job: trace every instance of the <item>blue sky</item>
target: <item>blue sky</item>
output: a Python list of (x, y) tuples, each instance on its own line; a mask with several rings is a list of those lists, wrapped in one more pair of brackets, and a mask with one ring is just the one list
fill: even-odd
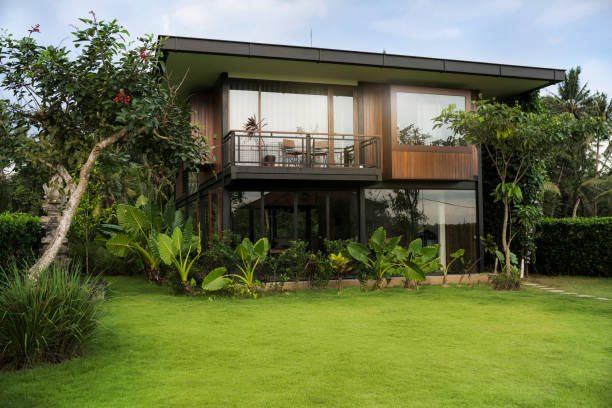
[(313, 46), (379, 52), (384, 49), (389, 53), (548, 67), (566, 69), (576, 65), (582, 65), (584, 77), (591, 89), (603, 91), (612, 97), (612, 0), (556, 0), (542, 1), (538, 0), (402, 1), (245, 0), (177, 1), (139, 0), (61, 1), (0, 0), (0, 27), (16, 34), (27, 34), (26, 29), (35, 24), (40, 24), (42, 42), (69, 44), (70, 24), (77, 24), (77, 18), (87, 16), (88, 10), (94, 10), (100, 19), (116, 18), (134, 35), (149, 33), (310, 46), (310, 29), (313, 33)]

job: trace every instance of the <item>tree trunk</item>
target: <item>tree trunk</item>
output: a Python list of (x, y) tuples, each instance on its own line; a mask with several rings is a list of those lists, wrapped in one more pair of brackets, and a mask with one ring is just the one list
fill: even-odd
[(508, 199), (506, 198), (504, 201), (504, 214), (502, 232), (502, 247), (504, 251), (505, 261), (505, 265), (506, 275), (510, 275), (511, 271), (510, 252), (510, 248), (507, 236), (508, 229), (509, 207)]
[[(122, 130), (99, 142), (94, 146), (81, 170), (79, 174), (79, 183), (72, 191), (69, 199), (53, 238), (43, 253), (34, 265), (28, 270), (28, 277), (32, 282), (36, 283), (40, 274), (48, 268), (55, 259), (62, 244), (66, 236), (81, 199), (87, 188), (89, 177), (97, 159), (104, 148), (115, 143), (126, 135), (126, 129)], [(66, 183), (74, 185), (74, 183), (69, 177), (64, 168), (63, 171), (58, 171)], [(142, 132), (145, 128), (140, 128), (138, 133)]]
[(581, 201), (581, 197), (578, 197), (575, 202), (572, 213), (572, 218), (576, 218), (577, 212), (578, 209)]

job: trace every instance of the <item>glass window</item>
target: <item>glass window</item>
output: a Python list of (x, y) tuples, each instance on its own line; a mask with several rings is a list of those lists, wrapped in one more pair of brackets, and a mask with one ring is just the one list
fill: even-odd
[(261, 192), (236, 191), (230, 193), (231, 201), (231, 219), (232, 231), (237, 245), (243, 238), (248, 237), (253, 243), (262, 236), (260, 224), (261, 204)]
[(258, 85), (256, 82), (236, 80), (230, 81), (229, 100), (229, 125), (231, 130), (238, 130), (245, 129), (245, 124), (250, 117), (255, 117), (257, 121), (258, 111)]
[(455, 105), (456, 110), (465, 111), (465, 96), (401, 92), (396, 92), (397, 112), (397, 141), (399, 144), (412, 145), (453, 146), (463, 144), (463, 142), (459, 136), (455, 136), (453, 132), (448, 127), (444, 126), (434, 129), (434, 124), (433, 119), (441, 113), (441, 111), (451, 105)]
[(290, 245), (290, 241), (295, 239), (293, 218), (294, 210), (294, 192), (264, 192), (264, 206), (266, 235), (270, 242), (270, 249), (287, 249)]
[(307, 242), (311, 250), (315, 251), (323, 248), (323, 241), (326, 236), (326, 193), (320, 192), (300, 192), (298, 195), (298, 212), (297, 217), (298, 235), (298, 239)]
[(327, 91), (326, 87), (302, 84), (292, 84), (267, 82), (262, 84), (261, 101), (261, 109), (262, 121), (267, 124), (265, 128), (274, 131), (327, 133), (328, 129), (328, 118)]
[[(387, 231), (388, 236), (403, 235), (402, 246), (418, 237), (423, 240), (424, 245), (440, 244), (440, 257), (443, 264), (450, 259), (450, 253), (462, 248), (466, 251), (465, 259), (473, 261), (477, 260), (476, 201), (476, 192), (472, 190), (428, 190), (406, 189), (366, 189), (365, 193), (366, 203), (366, 233), (370, 236), (379, 226), (383, 226)], [(455, 273), (460, 272), (460, 265), (457, 263), (452, 265)]]
[(352, 239), (356, 240), (358, 236), (358, 225), (357, 196), (356, 192), (350, 191), (339, 191), (330, 193), (330, 218), (329, 220), (330, 240), (345, 239)]
[(353, 117), (354, 110), (352, 89), (334, 90), (333, 101), (333, 117), (334, 133), (345, 134), (354, 134), (354, 115)]

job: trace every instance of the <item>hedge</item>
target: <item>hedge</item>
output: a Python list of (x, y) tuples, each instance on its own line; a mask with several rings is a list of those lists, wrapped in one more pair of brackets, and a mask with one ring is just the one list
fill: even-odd
[(603, 217), (601, 218), (582, 218), (544, 219), (539, 227), (536, 243), (535, 272), (544, 275), (572, 275), (612, 277), (612, 217)]
[(44, 234), (39, 218), (30, 214), (24, 213), (5, 213), (0, 214), (0, 266), (4, 267), (15, 261), (20, 262), (26, 258), (38, 255), (41, 246), (40, 242)]

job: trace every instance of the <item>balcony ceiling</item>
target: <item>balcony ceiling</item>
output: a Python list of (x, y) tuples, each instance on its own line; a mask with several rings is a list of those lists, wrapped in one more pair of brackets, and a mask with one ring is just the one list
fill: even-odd
[(505, 98), (560, 82), (565, 78), (564, 70), (520, 66), (405, 56), (385, 54), (286, 46), (176, 37), (168, 37), (165, 48), (167, 68), (173, 80), (179, 80), (187, 73), (182, 89), (184, 95), (210, 88), (222, 72), (227, 72), (230, 77), (353, 85), (362, 82), (389, 83), (431, 87), (475, 90), (487, 97)]

